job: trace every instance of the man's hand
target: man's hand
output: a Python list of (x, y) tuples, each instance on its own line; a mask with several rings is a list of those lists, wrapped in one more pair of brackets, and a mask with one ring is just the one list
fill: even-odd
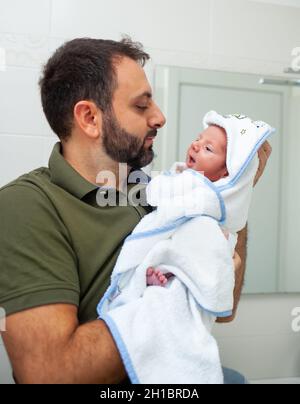
[(265, 142), (258, 152), (259, 162), (259, 166), (254, 182), (254, 186), (256, 186), (256, 185), (263, 174), (266, 167), (268, 161), (272, 153), (272, 148), (269, 142)]

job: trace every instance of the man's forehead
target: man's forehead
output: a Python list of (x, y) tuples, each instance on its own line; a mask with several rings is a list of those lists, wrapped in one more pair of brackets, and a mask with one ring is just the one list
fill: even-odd
[(152, 98), (152, 90), (149, 83), (144, 70), (137, 62), (128, 58), (124, 58), (117, 64), (116, 69), (118, 81), (118, 86), (117, 90), (130, 94), (130, 98), (139, 98), (141, 97)]

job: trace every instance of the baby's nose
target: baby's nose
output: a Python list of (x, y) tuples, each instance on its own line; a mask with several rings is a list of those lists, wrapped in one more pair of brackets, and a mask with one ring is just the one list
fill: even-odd
[(194, 141), (192, 146), (194, 151), (197, 152), (199, 151), (199, 142), (198, 141)]

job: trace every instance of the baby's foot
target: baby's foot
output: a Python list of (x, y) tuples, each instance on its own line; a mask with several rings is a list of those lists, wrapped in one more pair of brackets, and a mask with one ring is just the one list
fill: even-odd
[(147, 271), (147, 286), (160, 286), (164, 287), (167, 284), (168, 280), (166, 276), (162, 274), (162, 272), (153, 268), (149, 268)]

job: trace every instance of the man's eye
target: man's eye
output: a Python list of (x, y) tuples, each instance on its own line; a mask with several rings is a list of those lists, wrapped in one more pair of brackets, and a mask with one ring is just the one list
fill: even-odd
[(136, 105), (137, 109), (144, 111), (148, 109), (148, 107), (146, 106), (141, 106), (137, 105), (137, 107)]

